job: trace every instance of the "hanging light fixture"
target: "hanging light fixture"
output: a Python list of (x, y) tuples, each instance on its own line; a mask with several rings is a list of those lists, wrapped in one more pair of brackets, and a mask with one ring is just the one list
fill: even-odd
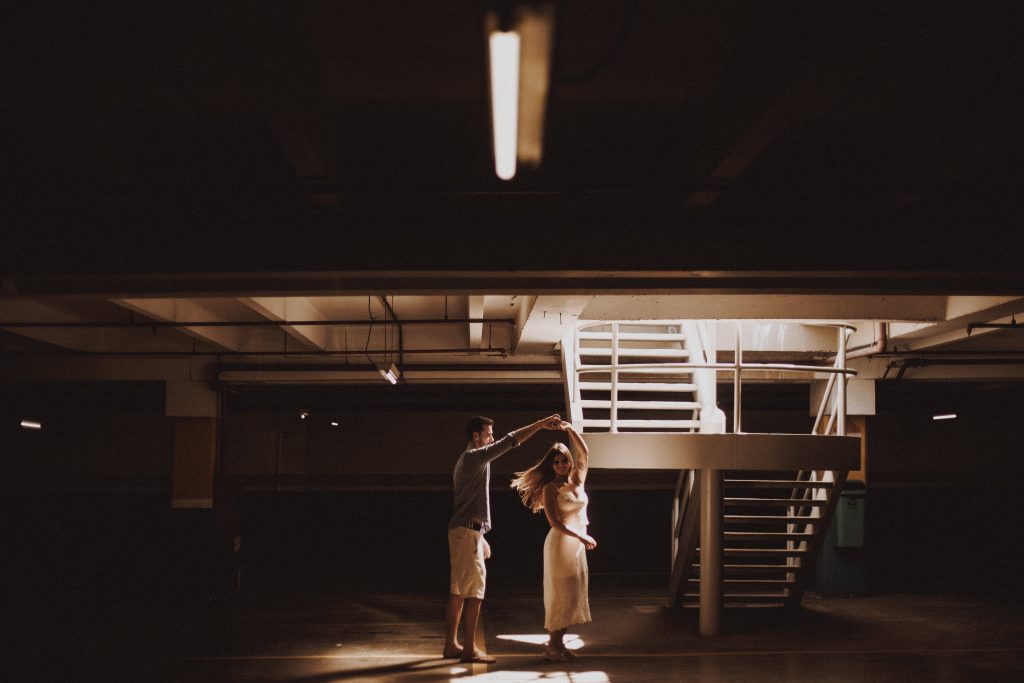
[(379, 373), (391, 384), (396, 385), (401, 374), (395, 363), (391, 363), (389, 368), (385, 369), (379, 369)]

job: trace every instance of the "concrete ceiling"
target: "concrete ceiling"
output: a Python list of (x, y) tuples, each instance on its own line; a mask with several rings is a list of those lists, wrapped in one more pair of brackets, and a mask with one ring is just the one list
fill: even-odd
[[(556, 343), (576, 320), (651, 318), (846, 320), (860, 323), (859, 343), (871, 343), (877, 321), (892, 322), (889, 354), (1024, 354), (1019, 329), (966, 327), (1024, 319), (1024, 271), (1020, 265), (1024, 175), (1024, 94), (1019, 77), (1019, 19), (995, 6), (743, 4), (583, 0), (558, 2), (543, 162), (506, 183), (495, 178), (490, 150), (483, 13), (490, 3), (210, 3), (158, 6), (104, 2), (57, 8), (24, 3), (6, 19), (5, 63), (11, 76), (6, 105), (4, 246), (0, 251), (0, 353), (28, 367), (43, 352), (231, 358), (241, 361), (388, 360), (401, 350), (406, 365), (494, 367), (494, 381), (520, 381), (529, 368), (557, 367)], [(976, 366), (945, 371), (1014, 379), (1017, 365)], [(887, 366), (861, 360), (866, 371), (881, 376)]]

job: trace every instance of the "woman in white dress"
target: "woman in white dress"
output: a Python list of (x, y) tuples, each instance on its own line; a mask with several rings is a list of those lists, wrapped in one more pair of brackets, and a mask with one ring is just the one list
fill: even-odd
[(544, 585), (545, 629), (550, 637), (544, 652), (548, 660), (559, 661), (575, 658), (575, 654), (566, 648), (563, 637), (570, 626), (591, 621), (588, 597), (588, 570), (585, 550), (596, 548), (596, 542), (587, 532), (588, 520), (586, 511), (588, 500), (584, 487), (588, 466), (588, 450), (585, 442), (569, 423), (561, 422), (561, 428), (570, 435), (571, 450), (561, 443), (554, 443), (541, 460), (528, 470), (518, 473), (511, 485), (520, 495), (525, 505), (535, 512), (544, 511), (551, 528), (544, 543)]

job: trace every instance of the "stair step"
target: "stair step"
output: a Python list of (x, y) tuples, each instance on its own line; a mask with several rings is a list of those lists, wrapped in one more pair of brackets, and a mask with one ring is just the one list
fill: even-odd
[[(643, 376), (666, 377), (682, 375), (690, 375), (695, 371), (693, 367), (684, 363), (671, 364), (671, 360), (661, 363), (619, 363), (620, 379), (634, 379), (636, 375)], [(584, 375), (602, 372), (607, 374), (610, 370), (610, 363), (602, 364), (579, 364), (576, 369)]]
[[(772, 564), (724, 564), (722, 567), (724, 573), (749, 574), (779, 572), (794, 573), (800, 570), (800, 566), (794, 565)], [(701, 566), (698, 562), (690, 566), (696, 571), (699, 572)]]
[[(637, 391), (662, 392), (695, 392), (697, 388), (696, 384), (692, 383), (636, 382), (618, 382), (617, 387), (618, 392)], [(580, 391), (611, 391), (611, 382), (592, 382), (581, 381), (579, 385)]]
[[(700, 420), (616, 420), (617, 428), (679, 429), (699, 428), (700, 424)], [(583, 419), (583, 428), (610, 428), (610, 420), (606, 419)]]
[(753, 524), (766, 523), (816, 524), (821, 521), (821, 517), (816, 517), (789, 515), (723, 515), (725, 522), (740, 523), (749, 523)]
[(772, 488), (834, 488), (834, 482), (814, 481), (786, 480), (732, 479), (726, 479), (723, 484), (727, 487)]
[(726, 531), (722, 533), (726, 540), (733, 540), (737, 541), (750, 540), (808, 540), (814, 537), (814, 533), (804, 532), (746, 532)]
[(780, 548), (742, 548), (730, 547), (722, 549), (723, 556), (737, 558), (741, 558), (793, 557), (806, 555), (810, 552), (805, 548), (792, 549)]
[[(722, 598), (723, 602), (729, 601), (760, 600), (765, 601), (769, 600), (773, 601), (777, 601), (781, 604), (790, 597), (781, 592), (777, 593), (766, 593), (761, 593), (727, 594), (723, 593)], [(685, 598), (699, 599), (699, 593), (688, 592), (684, 594)]]
[[(758, 601), (749, 600), (731, 599), (722, 603), (723, 609), (741, 609), (748, 610), (755, 609), (776, 610), (786, 607), (786, 598), (775, 598), (770, 600)], [(681, 608), (692, 610), (699, 609), (698, 601), (684, 600), (681, 604)]]
[[(638, 409), (661, 410), (694, 410), (700, 408), (700, 403), (696, 402), (649, 401), (621, 400), (617, 402), (617, 409)], [(611, 400), (602, 400), (584, 399), (580, 402), (583, 408), (602, 409), (610, 409), (611, 405)]]
[[(651, 332), (640, 333), (634, 332), (619, 332), (618, 337), (619, 341), (685, 341), (686, 337), (685, 333), (677, 332), (667, 332), (663, 333)], [(582, 340), (599, 340), (612, 341), (612, 332), (579, 332), (577, 336)]]
[[(628, 348), (619, 346), (618, 351), (618, 357), (625, 357), (660, 358), (689, 358), (689, 351), (685, 349), (641, 348)], [(578, 354), (582, 357), (594, 356), (605, 357), (612, 357), (612, 349), (607, 347), (581, 347)]]
[(828, 501), (818, 500), (808, 500), (788, 498), (724, 498), (723, 502), (725, 506), (791, 506), (798, 507), (802, 506), (819, 507), (825, 507)]
[[(796, 581), (787, 579), (738, 579), (722, 578), (723, 593), (732, 588), (748, 587), (757, 589), (762, 588), (769, 589), (774, 587), (783, 588), (796, 585)], [(700, 585), (700, 577), (692, 577), (688, 580)]]

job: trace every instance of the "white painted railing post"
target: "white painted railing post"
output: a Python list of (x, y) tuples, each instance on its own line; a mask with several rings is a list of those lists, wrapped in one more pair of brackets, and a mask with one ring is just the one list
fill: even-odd
[(579, 347), (579, 329), (574, 326), (562, 339), (563, 370), (566, 378), (566, 393), (569, 413), (568, 420), (578, 432), (584, 431), (580, 384), (581, 379), (577, 371), (580, 364)]
[(741, 375), (742, 357), (742, 330), (741, 321), (735, 321), (736, 331), (734, 350), (734, 416), (733, 433), (741, 433), (741, 405), (742, 383)]
[(837, 421), (837, 432), (839, 436), (846, 436), (846, 412), (847, 398), (846, 394), (847, 384), (845, 372), (846, 366), (846, 347), (850, 329), (845, 326), (841, 326), (838, 331), (838, 336), (837, 363), (840, 370), (844, 373), (838, 378)]
[(618, 347), (619, 323), (612, 323), (612, 340), (610, 376), (610, 432), (617, 433), (617, 395), (618, 373)]

